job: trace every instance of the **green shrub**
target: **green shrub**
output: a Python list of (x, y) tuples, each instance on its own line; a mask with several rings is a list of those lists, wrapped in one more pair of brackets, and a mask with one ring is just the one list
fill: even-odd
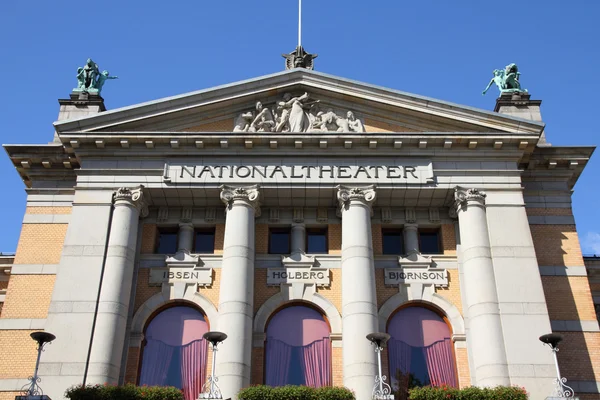
[(409, 390), (409, 400), (528, 400), (528, 395), (524, 388), (518, 387), (505, 387), (485, 388), (471, 387), (460, 389), (442, 386), (443, 387), (424, 387), (414, 388)]
[(182, 390), (172, 387), (144, 386), (137, 386), (130, 384), (122, 386), (98, 385), (88, 385), (84, 387), (79, 385), (69, 388), (65, 393), (65, 397), (71, 400), (184, 400)]
[(329, 387), (315, 388), (304, 386), (294, 386), (272, 387), (263, 385), (249, 387), (239, 392), (238, 397), (239, 400), (354, 400), (355, 396), (349, 389), (340, 387)]

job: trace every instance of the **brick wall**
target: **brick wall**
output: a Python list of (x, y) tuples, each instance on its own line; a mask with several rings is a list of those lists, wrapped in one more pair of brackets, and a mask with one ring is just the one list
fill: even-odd
[(343, 386), (343, 356), (341, 347), (332, 347), (332, 384), (335, 386)]
[(140, 348), (136, 347), (130, 347), (128, 350), (126, 369), (125, 378), (125, 383), (137, 384), (137, 382), (141, 352)]
[(281, 291), (279, 286), (267, 286), (267, 269), (255, 269), (254, 310), (255, 314), (264, 303), (270, 298)]
[(402, 126), (383, 122), (366, 118), (365, 119), (365, 131), (371, 133), (382, 133), (405, 132), (415, 132), (415, 130)]
[(373, 251), (374, 255), (379, 255), (383, 254), (383, 247), (382, 228), (381, 224), (373, 224), (372, 227), (372, 241)]
[(156, 241), (157, 241), (158, 230), (156, 224), (143, 224), (142, 228), (142, 232), (140, 252), (142, 254), (153, 254), (155, 250)]
[(377, 303), (378, 309), (390, 298), (399, 292), (398, 286), (385, 286), (385, 273), (384, 269), (376, 269), (375, 272), (376, 289), (377, 299)]
[(600, 376), (600, 333), (596, 332), (561, 332), (564, 338), (560, 345), (560, 350), (558, 354), (559, 363), (561, 368), (561, 373), (569, 380), (599, 381), (598, 376)]
[(20, 237), (15, 256), (14, 264), (59, 264), (60, 258), (68, 224), (23, 224)]
[[(211, 302), (215, 308), (218, 308), (219, 303), (220, 279), (221, 273), (221, 269), (213, 269), (213, 281), (211, 286), (207, 287), (199, 287), (197, 291), (201, 294)], [(215, 321), (208, 321), (210, 326), (214, 328)]]
[(4, 306), (2, 312), (2, 318), (46, 318), (55, 280), (55, 275), (13, 275), (10, 279)]
[(561, 276), (542, 276), (542, 282), (549, 314), (551, 320), (596, 320), (596, 315), (587, 277), (573, 276), (569, 277)]
[(264, 384), (264, 361), (265, 363), (264, 357), (265, 351), (264, 347), (254, 347), (252, 350), (252, 355), (251, 378), (251, 385), (257, 385)]
[(149, 276), (150, 270), (146, 268), (140, 268), (138, 272), (138, 276), (136, 286), (136, 290), (134, 304), (134, 314), (142, 304), (156, 294), (161, 292), (161, 286), (149, 286)]
[(459, 348), (455, 350), (455, 356), (456, 360), (459, 383), (459, 387), (462, 388), (470, 386), (471, 384), (470, 372), (468, 360), (468, 353), (466, 348)]
[(15, 400), (15, 396), (19, 396), (23, 394), (20, 392), (0, 392), (0, 400)]
[(34, 331), (32, 330), (0, 330), (0, 365), (3, 366), (0, 370), (0, 379), (19, 378), (25, 378), (29, 376), (33, 373), (37, 356), (36, 345), (29, 335)]
[(335, 255), (340, 255), (341, 253), (342, 232), (341, 228), (342, 228), (341, 224), (328, 224), (328, 242), (329, 248), (327, 253)]
[(217, 254), (223, 254), (224, 237), (225, 229), (225, 224), (216, 224), (215, 229), (215, 236), (214, 253)]
[(455, 233), (455, 228), (454, 224), (442, 224), (441, 227), (442, 247), (444, 255), (456, 255), (456, 247), (457, 245)]
[(269, 229), (267, 224), (256, 224), (255, 231), (255, 250), (256, 254), (268, 254)]
[(331, 282), (330, 287), (325, 287), (317, 288), (317, 293), (325, 298), (331, 302), (336, 308), (341, 315), (342, 305), (342, 285), (341, 281), (342, 277), (342, 269), (330, 269), (331, 277)]
[(530, 225), (534, 245), (539, 265), (542, 266), (583, 266), (584, 264), (579, 241), (575, 225)]
[(63, 214), (61, 215), (68, 214), (72, 214), (72, 207), (68, 206), (60, 207), (34, 207), (30, 206), (26, 208), (25, 214), (44, 214), (48, 215), (55, 214), (53, 215)]
[(198, 125), (193, 127), (183, 129), (182, 132), (232, 132), (233, 130), (234, 121), (233, 118), (229, 118), (221, 120), (207, 123)]
[(436, 288), (436, 293), (443, 297), (450, 302), (460, 311), (461, 315), (463, 314), (462, 302), (460, 289), (459, 276), (459, 270), (455, 269), (447, 270), (449, 283), (447, 288)]
[(528, 216), (573, 216), (572, 208), (526, 208), (526, 212)]

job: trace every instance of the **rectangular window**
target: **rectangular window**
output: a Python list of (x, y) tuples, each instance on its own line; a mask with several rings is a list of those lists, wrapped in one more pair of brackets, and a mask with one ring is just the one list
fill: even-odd
[(402, 230), (398, 229), (382, 229), (382, 240), (383, 254), (395, 255), (399, 255), (403, 254), (403, 237)]
[(290, 254), (290, 228), (271, 228), (269, 232), (269, 254)]
[(306, 242), (307, 248), (306, 252), (309, 254), (323, 254), (328, 253), (327, 228), (307, 228), (306, 231)]
[(177, 252), (177, 242), (178, 236), (176, 228), (159, 228), (156, 249), (156, 254), (173, 254)]
[(437, 230), (419, 230), (419, 242), (420, 250), (422, 254), (442, 254), (439, 231)]
[(215, 228), (208, 228), (206, 229), (199, 229), (195, 231), (195, 235), (194, 252), (200, 254), (210, 254), (214, 253), (215, 239)]

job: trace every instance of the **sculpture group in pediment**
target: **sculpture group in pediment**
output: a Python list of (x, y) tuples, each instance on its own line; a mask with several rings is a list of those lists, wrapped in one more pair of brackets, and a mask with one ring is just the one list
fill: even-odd
[(281, 100), (275, 103), (272, 108), (266, 107), (258, 100), (254, 110), (242, 113), (236, 118), (233, 132), (272, 132), (283, 133), (287, 132), (300, 133), (336, 132), (343, 133), (365, 133), (363, 122), (351, 111), (347, 111), (346, 115), (339, 115), (332, 108), (325, 111), (320, 110), (319, 100), (312, 100), (307, 93), (295, 97), (286, 92)]

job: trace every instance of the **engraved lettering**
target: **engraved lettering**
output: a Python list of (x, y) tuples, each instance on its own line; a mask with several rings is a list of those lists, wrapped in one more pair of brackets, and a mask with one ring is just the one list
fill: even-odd
[(407, 179), (407, 174), (410, 173), (415, 179), (419, 179), (418, 178), (415, 173), (416, 169), (416, 168), (411, 166), (407, 166), (405, 167), (404, 168), (404, 179)]
[[(251, 172), (250, 168), (246, 166), (238, 166), (236, 169), (236, 175), (240, 178), (247, 178), (249, 175), (250, 177)], [(243, 171), (241, 170), (244, 169)]]
[(266, 178), (266, 174), (267, 168), (266, 166), (262, 167), (262, 172), (259, 168), (261, 167), (253, 166), (252, 169), (252, 178), (255, 178), (256, 175), (259, 175), (263, 177), (264, 178)]
[(204, 166), (200, 172), (198, 176), (198, 178), (202, 178), (203, 174), (206, 172), (210, 173), (211, 178), (215, 179), (215, 176), (213, 172), (211, 167), (207, 166)]
[(183, 178), (184, 174), (184, 172), (188, 174), (191, 178), (195, 177), (196, 171), (196, 166), (193, 166), (191, 170), (187, 167), (186, 166), (182, 166), (180, 177), (181, 178)]
[(287, 176), (283, 170), (284, 169), (280, 166), (275, 166), (275, 167), (272, 172), (270, 176), (270, 178), (273, 178), (277, 172), (281, 173), (283, 178), (287, 178)]
[(311, 169), (316, 168), (315, 166), (302, 166), (301, 168), (306, 170), (306, 176), (307, 178), (311, 178)]
[(334, 174), (333, 167), (319, 166), (319, 178), (322, 179), (323, 177), (323, 172), (329, 172), (330, 174), (330, 178), (334, 179)]
[(387, 176), (385, 176), (389, 179), (394, 179), (401, 178), (402, 176), (400, 172), (400, 174), (392, 175), (394, 171), (401, 169), (400, 167), (396, 166), (387, 166)]
[(338, 168), (338, 172), (337, 177), (343, 179), (348, 178), (352, 178), (352, 175), (347, 171), (351, 168), (348, 166), (339, 166)]
[(359, 166), (354, 176), (356, 179), (361, 172), (365, 174), (368, 179), (371, 179), (371, 177), (366, 168), (367, 167), (361, 166)]
[(292, 166), (291, 169), (291, 174), (290, 178), (303, 178), (303, 175), (295, 175), (295, 166)]

